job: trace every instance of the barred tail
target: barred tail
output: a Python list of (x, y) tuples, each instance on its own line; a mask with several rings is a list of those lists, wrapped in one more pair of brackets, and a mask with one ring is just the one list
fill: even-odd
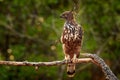
[(74, 77), (75, 73), (75, 64), (71, 63), (67, 65), (67, 71), (68, 77)]

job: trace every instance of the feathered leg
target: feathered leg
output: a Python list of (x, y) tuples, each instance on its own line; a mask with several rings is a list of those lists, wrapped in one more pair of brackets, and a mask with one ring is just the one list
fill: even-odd
[(78, 59), (77, 61), (77, 55), (75, 53), (72, 60), (73, 63), (77, 63)]

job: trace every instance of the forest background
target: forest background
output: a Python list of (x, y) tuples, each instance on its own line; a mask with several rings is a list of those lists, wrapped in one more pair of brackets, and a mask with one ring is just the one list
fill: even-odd
[[(14, 61), (33, 61), (37, 62), (42, 61), (47, 61), (62, 60), (64, 59), (64, 55), (62, 49), (62, 45), (60, 42), (60, 37), (62, 32), (64, 21), (59, 16), (62, 12), (73, 9), (73, 1), (71, 0), (0, 0), (0, 60), (2, 60), (7, 61), (5, 60)], [(87, 52), (94, 53), (98, 55), (105, 60), (105, 61), (109, 66), (115, 75), (120, 79), (120, 0), (79, 0), (79, 11), (77, 15), (76, 14), (76, 19), (79, 24), (81, 24), (84, 30), (84, 38), (81, 53), (83, 52)], [(69, 80), (66, 73), (66, 69), (65, 65), (61, 66), (57, 66), (47, 67), (44, 66), (39, 68), (37, 72), (34, 68), (35, 67), (27, 67), (21, 66), (23, 67), (15, 66), (8, 66), (0, 65), (0, 80), (55, 80)], [(103, 73), (100, 68), (92, 64), (78, 64), (76, 70), (76, 74), (73, 80), (105, 80), (104, 74)]]

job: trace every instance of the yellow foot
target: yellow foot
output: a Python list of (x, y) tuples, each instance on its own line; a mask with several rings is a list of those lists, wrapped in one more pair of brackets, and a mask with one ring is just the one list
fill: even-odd
[(77, 63), (78, 61), (76, 54), (74, 54), (72, 61), (73, 63)]
[(67, 63), (72, 63), (72, 60), (70, 59), (65, 59)]
[(66, 62), (69, 63), (73, 61), (71, 60), (69, 55), (66, 55), (65, 58)]
[(78, 61), (78, 59), (76, 58), (74, 59), (73, 57), (72, 61), (73, 63), (77, 63)]

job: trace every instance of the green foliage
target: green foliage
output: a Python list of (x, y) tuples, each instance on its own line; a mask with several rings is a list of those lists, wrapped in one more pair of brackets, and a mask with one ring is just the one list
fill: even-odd
[[(60, 40), (60, 36), (62, 32), (64, 21), (65, 20), (60, 19), (59, 16), (63, 11), (70, 10), (73, 8), (73, 1), (71, 0), (9, 0), (0, 0), (0, 60), (5, 60), (26, 61), (47, 61), (60, 60), (64, 59), (64, 55), (63, 53), (61, 44), (59, 40)], [(81, 52), (87, 52), (96, 53), (100, 55), (106, 62), (110, 67), (115, 74), (119, 77), (120, 75), (120, 69), (119, 71), (120, 63), (119, 65), (120, 59), (120, 54), (119, 56), (120, 50), (120, 4), (120, 0), (115, 0), (117, 1), (111, 0), (107, 1), (103, 0), (79, 0), (80, 3), (78, 4), (80, 9), (78, 10), (79, 12), (76, 16), (77, 22), (81, 24), (83, 27), (84, 31), (84, 35), (83, 46)], [(15, 79), (24, 80), (54, 80), (58, 79), (69, 80), (69, 78), (67, 78), (66, 69), (61, 66), (47, 67), (40, 67), (37, 72), (33, 67), (4, 66), (0, 66), (0, 80), (17, 80)], [(103, 80), (104, 78), (98, 70), (99, 75), (94, 73), (93, 71), (94, 67), (87, 66), (85, 63), (86, 67), (79, 71), (80, 70), (78, 69), (83, 67), (83, 65), (79, 65), (77, 69), (76, 68), (77, 72), (73, 80), (79, 80), (77, 79), (85, 80), (89, 79), (96, 80), (94, 76), (98, 77), (100, 79), (98, 80)], [(87, 69), (85, 68), (88, 67)]]

